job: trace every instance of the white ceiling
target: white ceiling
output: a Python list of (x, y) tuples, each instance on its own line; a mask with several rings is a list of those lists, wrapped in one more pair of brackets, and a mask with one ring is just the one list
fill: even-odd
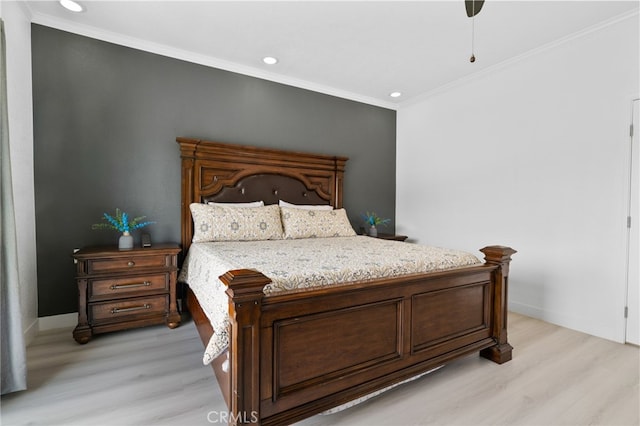
[[(638, 15), (639, 1), (509, 1), (487, 0), (481, 12), (475, 17), (475, 63), (470, 63), (472, 20), (466, 16), (463, 0), (438, 1), (106, 1), (77, 0), (86, 10), (75, 14), (64, 9), (55, 1), (25, 1), (33, 22), (128, 46), (333, 95), (394, 109), (403, 103), (426, 97), (448, 86), (508, 63), (575, 36), (595, 30), (606, 24)], [(261, 58), (268, 55), (278, 57), (279, 63), (273, 66), (263, 65)], [(392, 99), (388, 94), (394, 91), (402, 91), (403, 97)]]

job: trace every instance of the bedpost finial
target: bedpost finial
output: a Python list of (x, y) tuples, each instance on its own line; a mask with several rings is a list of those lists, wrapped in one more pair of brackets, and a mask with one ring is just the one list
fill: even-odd
[(264, 285), (270, 284), (271, 280), (261, 273), (255, 270), (247, 269), (242, 269), (238, 270), (230, 270), (218, 278), (228, 287), (226, 292), (234, 302), (238, 302), (254, 300), (258, 300), (262, 298)]
[(507, 246), (494, 245), (492, 246), (487, 246), (480, 250), (485, 256), (485, 260), (489, 263), (498, 263), (502, 264), (511, 260), (511, 255), (517, 253), (517, 251)]

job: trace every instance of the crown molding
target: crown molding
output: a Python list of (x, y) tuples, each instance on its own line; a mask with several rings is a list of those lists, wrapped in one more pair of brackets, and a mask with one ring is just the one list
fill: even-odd
[(206, 55), (108, 31), (94, 27), (80, 24), (34, 12), (25, 2), (18, 2), (27, 16), (31, 17), (31, 22), (88, 37), (168, 57), (240, 74), (336, 97), (383, 108), (397, 110), (423, 101), (497, 71), (506, 68), (529, 58), (590, 34), (639, 15), (639, 10), (635, 10), (624, 13), (513, 57), (474, 73), (445, 84), (402, 101), (387, 101), (301, 79), (290, 77)]
[(483, 69), (477, 72), (458, 79), (429, 91), (415, 96), (400, 103), (397, 110), (422, 102), (443, 93), (468, 83), (485, 76), (511, 66), (529, 58), (556, 48), (569, 42), (586, 36), (624, 21), (640, 15), (640, 10), (636, 9), (624, 13), (558, 39), (498, 63)]
[(290, 77), (206, 55), (157, 43), (108, 31), (94, 27), (71, 22), (46, 15), (37, 12), (32, 14), (31, 22), (41, 25), (103, 41), (147, 52), (240, 74), (311, 91), (370, 105), (394, 110), (398, 109), (398, 103), (389, 102), (309, 81)]

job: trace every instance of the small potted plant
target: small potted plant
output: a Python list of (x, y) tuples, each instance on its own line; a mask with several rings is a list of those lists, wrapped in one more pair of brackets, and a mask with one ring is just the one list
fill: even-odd
[(113, 229), (122, 233), (119, 239), (119, 249), (123, 250), (132, 249), (133, 247), (133, 238), (130, 233), (132, 231), (154, 223), (153, 221), (143, 221), (147, 216), (141, 216), (130, 219), (129, 215), (117, 208), (114, 216), (104, 213), (102, 218), (104, 222), (92, 225), (92, 229)]
[(365, 224), (369, 226), (368, 234), (373, 237), (377, 237), (377, 226), (381, 225), (382, 226), (386, 226), (391, 220), (387, 218), (384, 219), (380, 217), (374, 212), (367, 212), (366, 214), (362, 214)]

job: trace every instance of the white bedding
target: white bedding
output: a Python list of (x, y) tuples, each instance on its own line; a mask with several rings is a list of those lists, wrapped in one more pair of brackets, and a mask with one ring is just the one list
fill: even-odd
[(284, 292), (298, 292), (331, 285), (344, 285), (354, 281), (365, 281), (373, 279), (476, 265), (481, 263), (474, 255), (461, 251), (372, 238), (364, 236), (315, 238), (310, 239), (192, 243), (180, 274), (179, 281), (188, 283), (214, 328), (214, 334), (205, 351), (203, 363), (208, 364), (227, 348), (228, 342), (228, 299), (225, 293), (225, 285), (217, 278), (229, 270), (240, 269), (257, 269), (272, 281), (263, 289), (266, 296)]

